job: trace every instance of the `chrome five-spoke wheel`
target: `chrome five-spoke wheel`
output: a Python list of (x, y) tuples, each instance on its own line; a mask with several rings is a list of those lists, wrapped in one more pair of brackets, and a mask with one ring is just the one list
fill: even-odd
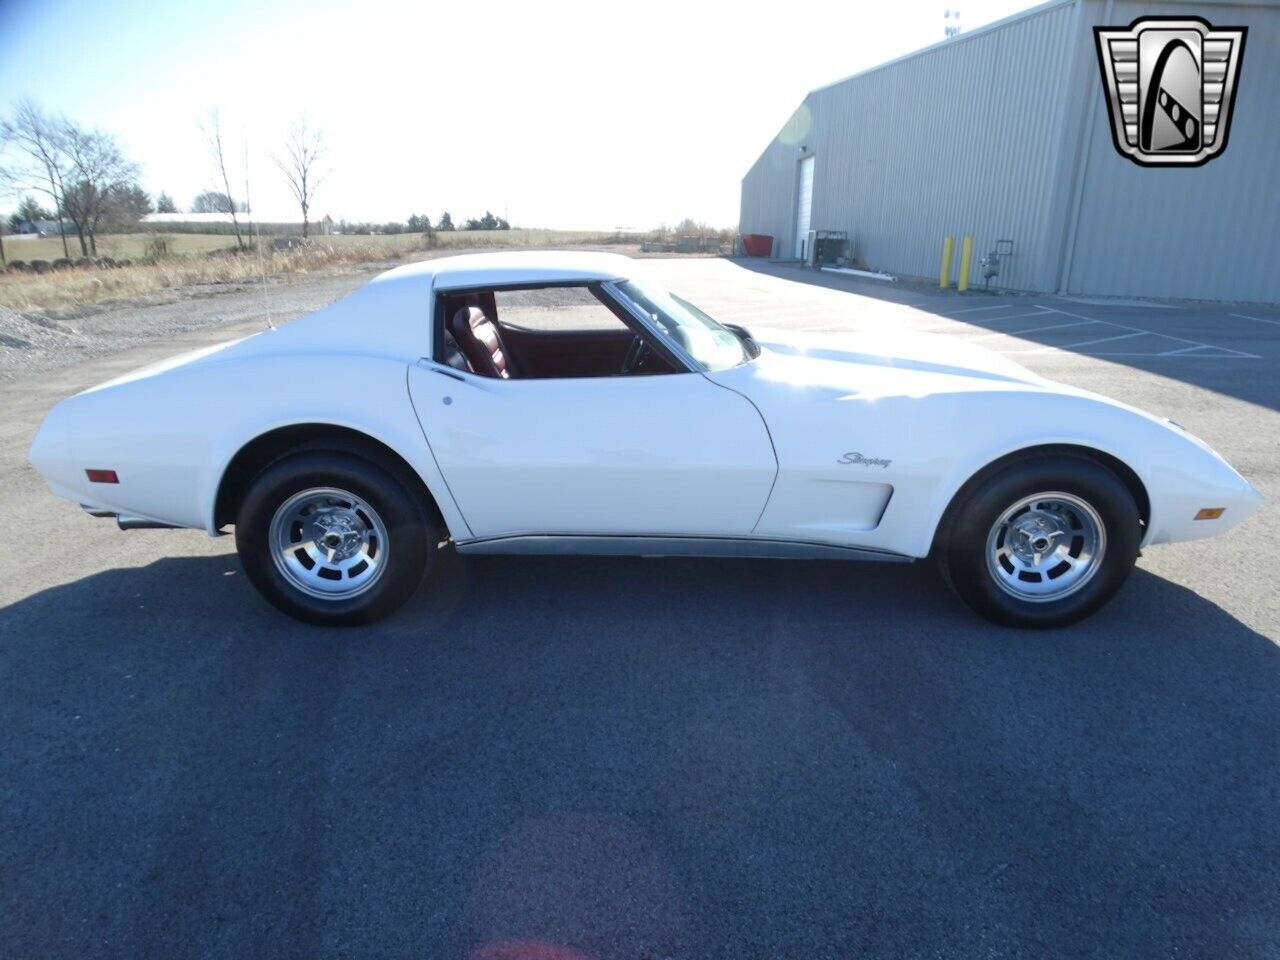
[(312, 597), (328, 600), (347, 600), (373, 588), (387, 565), (390, 543), (386, 525), (370, 504), (350, 492), (334, 487), (316, 487), (303, 490), (286, 499), (275, 512), (270, 524), (268, 539), (272, 557), (281, 575), (295, 588)]
[(989, 571), (999, 588), (1018, 599), (1035, 603), (1059, 600), (1083, 588), (1101, 566), (1106, 550), (1106, 528), (1096, 510), (1082, 498), (1063, 492), (1044, 492), (1020, 498), (1000, 515), (990, 529), (987, 540), (986, 555)]
[(392, 463), (376, 462), (349, 450), (305, 449), (279, 459), (260, 471), (246, 490), (236, 515), (236, 546), (247, 576), (267, 600), (287, 614), (308, 622), (326, 625), (355, 625), (373, 622), (396, 609), (410, 597), (421, 582), (438, 544), (430, 501), (412, 489), (412, 479)]
[(948, 583), (972, 609), (998, 623), (1019, 627), (1050, 628), (1076, 623), (1100, 609), (1119, 590), (1135, 563), (1144, 529), (1136, 495), (1142, 488), (1128, 486), (1116, 472), (1091, 458), (1065, 452), (1027, 455), (994, 464), (978, 474), (956, 496), (941, 527), (936, 559)]

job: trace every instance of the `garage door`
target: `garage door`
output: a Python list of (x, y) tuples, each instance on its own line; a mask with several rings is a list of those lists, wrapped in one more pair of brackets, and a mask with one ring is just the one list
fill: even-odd
[(805, 259), (807, 253), (806, 246), (811, 219), (815, 157), (809, 156), (799, 162), (799, 184), (796, 225), (795, 256), (800, 259)]

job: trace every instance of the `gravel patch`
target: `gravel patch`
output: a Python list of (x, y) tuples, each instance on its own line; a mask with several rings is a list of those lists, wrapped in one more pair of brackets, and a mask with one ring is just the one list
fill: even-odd
[(257, 320), (266, 325), (268, 317), (277, 325), (318, 309), (364, 284), (383, 265), (376, 265), (358, 272), (321, 276), (306, 274), (271, 280), (265, 289), (256, 285), (204, 285), (174, 291), (173, 299), (163, 302), (121, 302), (104, 304), (52, 317), (20, 312), (0, 304), (0, 383), (9, 384), (59, 368), (120, 353), (154, 340), (174, 340), (195, 331)]
[(49, 356), (74, 355), (83, 346), (84, 338), (72, 325), (44, 316), (22, 313), (0, 305), (0, 377), (7, 377), (43, 364)]

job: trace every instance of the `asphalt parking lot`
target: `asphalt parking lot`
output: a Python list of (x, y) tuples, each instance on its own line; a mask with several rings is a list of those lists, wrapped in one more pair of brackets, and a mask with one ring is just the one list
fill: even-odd
[[(1221, 539), (1149, 549), (1118, 599), (1082, 626), (1052, 633), (1010, 632), (972, 617), (925, 566), (753, 561), (443, 558), (431, 586), (388, 622), (356, 631), (322, 631), (289, 621), (256, 597), (240, 573), (231, 542), (190, 531), (120, 531), (49, 495), (23, 455), (43, 412), (61, 396), (151, 360), (260, 326), (257, 294), (231, 294), (207, 302), (229, 321), (0, 384), (0, 523), (8, 549), (0, 585), (0, 953), (3, 957), (399, 957), (436, 958), (1273, 957), (1280, 955), (1280, 605), (1273, 560), (1280, 529), (1280, 310), (941, 293), (765, 265), (694, 259), (650, 263), (677, 290), (727, 322), (824, 330), (917, 328), (981, 342), (1043, 373), (1171, 417), (1216, 447), (1268, 497), (1261, 513)], [(361, 280), (327, 281), (334, 296)]]

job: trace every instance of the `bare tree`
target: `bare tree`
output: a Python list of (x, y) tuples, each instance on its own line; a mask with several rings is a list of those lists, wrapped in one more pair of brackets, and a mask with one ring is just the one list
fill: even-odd
[(256, 227), (252, 211), (250, 192), (250, 168), (248, 140), (246, 136), (244, 144), (244, 195), (245, 210), (247, 217), (247, 232), (251, 242), (256, 242), (260, 263), (262, 254), (260, 230)]
[(254, 227), (250, 195), (249, 162), (249, 151), (247, 137), (244, 146), (244, 181), (245, 211), (247, 215), (248, 223), (248, 231), (252, 238)]
[[(231, 199), (231, 190), (221, 134), (219, 112), (216, 108), (210, 110), (207, 125), (201, 124), (201, 128), (207, 139), (210, 153), (222, 182), (226, 196)], [(231, 216), (238, 249), (244, 249), (245, 245), (241, 232), (237, 216), (236, 205), (232, 200), (229, 211)]]
[(323, 180), (325, 173), (317, 166), (323, 154), (323, 138), (319, 131), (310, 130), (305, 119), (294, 123), (285, 142), (285, 158), (274, 157), (275, 163), (284, 175), (293, 194), (300, 207), (303, 220), (303, 237), (307, 238), (309, 227), (309, 211), (313, 201), (315, 192)]
[[(4, 228), (4, 222), (0, 218), (0, 265), (8, 264), (5, 255), (3, 242)], [(7, 142), (7, 136), (3, 130), (0, 130), (0, 156), (4, 152)], [(18, 214), (13, 215), (18, 217)]]
[(215, 190), (205, 190), (195, 196), (192, 203), (191, 212), (196, 213), (232, 213), (246, 210), (244, 203), (236, 200), (228, 194)]
[(99, 224), (111, 208), (116, 196), (135, 187), (139, 171), (137, 165), (124, 158), (113, 136), (97, 130), (86, 130), (65, 119), (60, 125), (60, 136), (70, 163), (63, 191), (63, 209), (75, 227), (83, 256), (97, 255), (96, 235)]
[(12, 118), (0, 122), (0, 139), (6, 147), (12, 162), (0, 168), (0, 183), (13, 192), (34, 192), (42, 194), (49, 199), (57, 219), (64, 255), (70, 257), (62, 216), (64, 187), (70, 164), (62, 133), (64, 122), (60, 117), (47, 115), (30, 100), (19, 101)]

